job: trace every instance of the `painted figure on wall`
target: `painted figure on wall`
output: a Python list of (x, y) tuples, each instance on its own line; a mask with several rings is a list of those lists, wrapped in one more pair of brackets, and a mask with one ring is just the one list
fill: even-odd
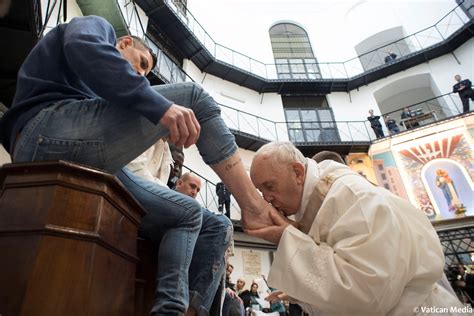
[(453, 182), (449, 175), (445, 170), (441, 169), (436, 169), (436, 186), (440, 188), (442, 191), (448, 205), (449, 211), (458, 214), (466, 213), (466, 209), (459, 199), (457, 191)]

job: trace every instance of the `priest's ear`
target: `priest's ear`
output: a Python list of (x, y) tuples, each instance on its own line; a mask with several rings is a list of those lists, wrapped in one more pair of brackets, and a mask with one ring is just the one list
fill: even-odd
[(302, 184), (304, 183), (305, 175), (305, 165), (299, 162), (293, 162), (292, 164), (292, 168), (296, 176), (296, 179), (298, 184)]

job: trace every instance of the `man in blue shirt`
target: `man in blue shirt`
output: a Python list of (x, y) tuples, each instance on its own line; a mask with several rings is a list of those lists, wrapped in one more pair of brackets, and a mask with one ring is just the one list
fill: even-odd
[[(191, 199), (176, 198), (178, 194), (172, 190), (156, 192), (145, 183), (122, 167), (142, 153), (159, 139), (169, 134), (170, 141), (178, 146), (188, 147), (196, 143), (200, 153), (206, 163), (210, 165), (232, 192), (241, 207), (244, 226), (248, 228), (262, 227), (271, 222), (268, 214), (270, 207), (257, 192), (245, 171), (232, 134), (221, 119), (218, 105), (202, 88), (192, 83), (175, 84), (152, 87), (144, 76), (154, 67), (156, 60), (144, 43), (128, 35), (117, 40), (112, 25), (100, 17), (89, 16), (74, 19), (51, 30), (32, 50), (18, 73), (17, 90), (11, 109), (7, 111), (0, 122), (0, 136), (3, 144), (10, 153), (14, 162), (53, 160), (61, 159), (91, 166), (116, 174), (147, 211), (141, 228), (145, 236), (160, 243), (157, 292), (152, 314), (207, 314), (204, 293), (190, 293), (188, 286), (188, 272), (195, 243), (201, 227), (202, 215), (200, 204)], [(167, 229), (163, 236), (158, 236), (157, 228), (165, 219)], [(173, 216), (162, 218), (164, 208), (173, 210)]]

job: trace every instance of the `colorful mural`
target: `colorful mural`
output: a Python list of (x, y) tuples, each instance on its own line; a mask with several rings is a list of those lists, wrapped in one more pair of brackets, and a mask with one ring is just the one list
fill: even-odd
[(382, 186), (394, 193), (405, 199), (408, 199), (406, 191), (399, 171), (391, 151), (388, 151), (383, 153), (379, 154), (373, 156), (373, 164), (376, 177), (378, 185)]
[[(470, 215), (474, 215), (474, 165), (472, 149), (469, 141), (463, 133), (451, 135), (429, 135), (424, 143), (417, 139), (399, 144), (389, 151), (373, 155), (373, 163), (378, 183), (398, 195), (406, 198), (416, 205), (432, 220), (448, 219)], [(410, 193), (408, 198), (406, 191)]]
[(410, 146), (406, 149), (399, 151), (400, 162), (409, 179), (408, 179), (418, 205), (432, 219), (446, 219), (469, 215), (474, 215), (474, 204), (472, 196), (474, 196), (473, 184), (474, 174), (472, 152), (470, 144), (463, 134), (458, 134), (414, 146)]

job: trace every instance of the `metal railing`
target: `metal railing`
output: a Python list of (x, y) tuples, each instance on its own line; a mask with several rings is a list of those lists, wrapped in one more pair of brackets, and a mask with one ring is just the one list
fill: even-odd
[[(201, 189), (196, 198), (197, 201), (204, 207), (212, 212), (216, 213), (220, 213), (218, 210), (218, 198), (216, 192), (216, 184), (200, 174), (188, 167), (183, 165), (183, 173), (187, 171), (192, 173), (198, 176), (201, 180)], [(240, 219), (241, 213), (240, 208), (232, 195), (231, 198), (231, 217), (234, 219)]]
[[(252, 135), (267, 141), (291, 141), (296, 144), (313, 143), (370, 142), (376, 139), (375, 135), (367, 120), (359, 121), (309, 121), (287, 122), (276, 122), (220, 103), (222, 117), (229, 128)], [(398, 125), (400, 125), (402, 111), (406, 107), (416, 114), (420, 115), (424, 114), (426, 119), (418, 122), (417, 127), (456, 116), (462, 113), (462, 104), (457, 94), (451, 92), (419, 102), (407, 105), (385, 113), (381, 116), (387, 115), (396, 120)], [(291, 130), (296, 130), (300, 132), (300, 136), (294, 137), (288, 132)], [(407, 129), (406, 126), (402, 126), (401, 131)], [(427, 114), (428, 112), (432, 114), (430, 118)]]
[[(219, 104), (221, 108), (222, 117), (229, 128), (258, 137), (259, 138), (270, 141), (291, 141), (295, 143), (308, 143), (367, 142), (376, 138), (369, 133), (370, 125), (367, 121), (334, 121), (330, 120), (320, 121), (288, 122), (277, 122), (237, 109), (227, 106), (223, 104)], [(291, 137), (288, 132), (290, 130), (301, 130), (304, 139), (300, 140)], [(309, 138), (304, 135), (308, 136), (310, 131), (321, 131), (316, 139), (314, 136)], [(336, 133), (323, 133), (326, 131), (333, 131)], [(309, 128), (304, 126), (312, 126)], [(316, 135), (312, 132), (311, 135)]]
[[(145, 40), (157, 57), (157, 66), (151, 71), (157, 76), (166, 83), (171, 83), (191, 81), (191, 78), (169, 57), (158, 47), (152, 38), (147, 34), (142, 22), (142, 19), (139, 12), (141, 10), (133, 0), (116, 0), (130, 33), (134, 35), (145, 39)], [(141, 13), (145, 16), (144, 12)]]
[[(348, 79), (412, 55), (438, 44), (447, 39), (470, 21), (462, 9), (462, 2), (433, 25), (410, 35), (345, 61), (341, 62), (318, 62), (314, 59), (303, 60), (299, 63), (291, 63), (287, 75), (284, 79)], [(281, 79), (282, 73), (276, 69), (280, 65), (264, 63), (260, 61), (215, 42), (212, 38), (186, 7), (186, 14), (183, 14), (183, 7), (179, 8), (170, 0), (163, 1), (168, 6), (208, 52), (212, 56), (219, 61), (265, 79)], [(385, 62), (385, 58), (390, 51), (398, 55), (395, 60)], [(319, 72), (309, 73), (302, 73), (297, 69), (306, 69), (319, 69)]]
[[(401, 131), (406, 130), (425, 125), (452, 117), (456, 116), (462, 113), (462, 102), (457, 94), (451, 92), (438, 96), (420, 102), (414, 103), (382, 114), (384, 118), (388, 116), (396, 121), (399, 126)], [(407, 108), (412, 114), (414, 119), (410, 119), (407, 125), (405, 121), (402, 117), (402, 112)]]

